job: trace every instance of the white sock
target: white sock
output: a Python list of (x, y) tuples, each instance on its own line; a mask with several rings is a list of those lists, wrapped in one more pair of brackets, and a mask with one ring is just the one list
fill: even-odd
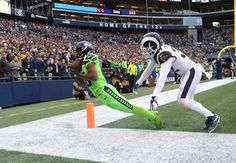
[(205, 116), (206, 117), (215, 115), (211, 112), (198, 102), (194, 100), (190, 99), (185, 99), (181, 98), (183, 99), (178, 99), (178, 102), (183, 105), (187, 108), (188, 108), (197, 112)]

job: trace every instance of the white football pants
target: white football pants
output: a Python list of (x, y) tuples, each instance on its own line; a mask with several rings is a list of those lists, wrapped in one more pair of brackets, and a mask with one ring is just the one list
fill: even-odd
[(196, 68), (192, 68), (181, 78), (181, 82), (178, 94), (178, 102), (187, 108), (188, 108), (197, 112), (198, 112), (206, 117), (211, 116), (215, 115), (214, 114), (208, 110), (198, 102), (194, 100), (194, 95), (198, 85), (202, 77), (202, 72)]

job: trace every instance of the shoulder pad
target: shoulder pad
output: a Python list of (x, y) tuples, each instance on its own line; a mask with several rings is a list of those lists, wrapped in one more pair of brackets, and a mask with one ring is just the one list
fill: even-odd
[(96, 55), (92, 53), (88, 53), (90, 54), (86, 55), (86, 59), (89, 60), (96, 60), (97, 59), (97, 55)]
[(164, 51), (160, 53), (158, 57), (158, 59), (160, 63), (161, 64), (165, 62), (171, 57), (172, 57), (172, 53), (168, 51)]
[(97, 55), (95, 55), (91, 53), (87, 54), (89, 55), (86, 55), (83, 61), (83, 64), (91, 63), (92, 62), (96, 62), (98, 60)]

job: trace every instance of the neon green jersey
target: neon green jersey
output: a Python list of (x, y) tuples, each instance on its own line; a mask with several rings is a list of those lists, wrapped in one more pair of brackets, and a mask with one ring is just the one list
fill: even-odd
[(127, 61), (121, 61), (121, 68), (127, 69), (128, 65), (127, 66)]
[(140, 66), (140, 71), (143, 71), (144, 69), (144, 63), (141, 63)]
[[(97, 55), (90, 53), (88, 54), (83, 58), (82, 69), (81, 73), (86, 74), (87, 74), (87, 66), (91, 63), (93, 63), (95, 65), (98, 76), (97, 80), (95, 81), (86, 81), (87, 84), (89, 88), (96, 97), (98, 95), (100, 91), (97, 91), (100, 89), (101, 90), (103, 89), (106, 84), (107, 84), (106, 80), (103, 75), (102, 72), (100, 65), (100, 63)], [(103, 88), (101, 89), (100, 88), (101, 88)]]
[(116, 65), (116, 62), (113, 60), (109, 60), (109, 62), (111, 66), (112, 69), (114, 69)]

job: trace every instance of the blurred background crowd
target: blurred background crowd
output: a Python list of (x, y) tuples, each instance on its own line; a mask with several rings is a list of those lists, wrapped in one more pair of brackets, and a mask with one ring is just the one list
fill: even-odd
[[(103, 31), (88, 29), (80, 29), (71, 27), (53, 26), (46, 24), (40, 24), (32, 22), (25, 22), (17, 20), (11, 20), (0, 18), (0, 64), (2, 65), (0, 71), (0, 77), (10, 77), (14, 80), (38, 79), (42, 80), (59, 79), (65, 79), (70, 78), (69, 71), (70, 64), (75, 60), (74, 43), (82, 40), (86, 40), (90, 42), (94, 45), (94, 51), (100, 58), (104, 74), (108, 82), (116, 86), (117, 89), (124, 92), (129, 92), (137, 77), (140, 76), (146, 65), (144, 57), (140, 55), (139, 44), (144, 32), (137, 33), (129, 32)], [(214, 62), (209, 62), (207, 56), (210, 55), (218, 54), (221, 49), (227, 45), (233, 44), (233, 28), (229, 26), (227, 27), (204, 29), (203, 32), (203, 40), (202, 44), (194, 43), (192, 38), (183, 33), (160, 33), (165, 43), (170, 45), (182, 51), (197, 63), (201, 63), (209, 72), (214, 73), (215, 69)], [(156, 73), (160, 69), (157, 67), (151, 77), (155, 77)]]

